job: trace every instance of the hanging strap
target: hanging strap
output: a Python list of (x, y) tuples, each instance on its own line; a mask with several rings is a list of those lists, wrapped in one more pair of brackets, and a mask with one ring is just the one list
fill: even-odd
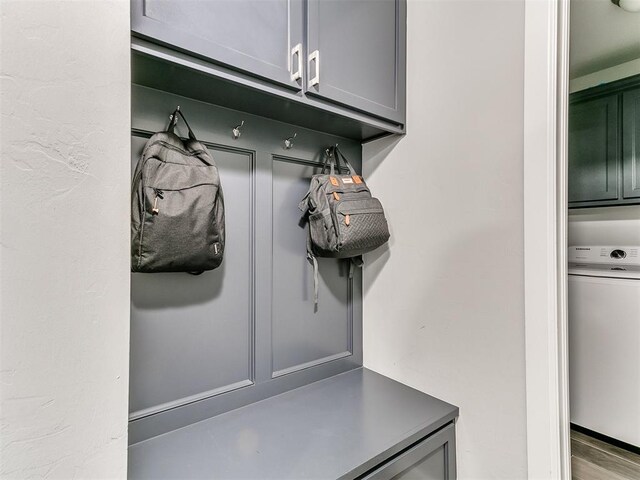
[[(327, 160), (325, 160), (325, 164), (328, 160), (330, 168), (330, 175), (333, 176), (335, 175), (335, 170), (336, 170), (340, 171), (340, 164), (339, 166), (338, 160), (333, 149), (333, 147), (330, 147), (332, 148), (328, 150)], [(323, 168), (323, 174), (324, 172), (324, 166)]]
[(334, 157), (335, 155), (336, 163), (339, 169), (339, 164), (341, 160), (347, 168), (351, 176), (357, 175), (356, 171), (355, 170), (344, 155), (339, 149), (337, 144), (332, 148), (333, 154)]
[(318, 306), (318, 297), (319, 281), (318, 274), (319, 276), (318, 267), (318, 263), (316, 257), (311, 253), (307, 253), (307, 258), (313, 267), (314, 294), (314, 306)]
[(194, 141), (198, 141), (197, 140), (184, 115), (178, 106), (171, 116), (170, 123), (167, 129), (167, 132), (174, 133), (174, 129), (177, 123), (178, 117), (178, 113), (184, 122), (188, 130), (188, 135), (190, 140)]
[(318, 263), (312, 249), (312, 243), (310, 231), (308, 226), (307, 245), (307, 259), (313, 268), (314, 295), (314, 307), (318, 305), (319, 276), (318, 267)]
[(349, 259), (349, 279), (353, 278), (353, 276), (355, 268), (362, 268), (364, 264), (364, 261), (362, 255), (358, 255), (360, 256), (353, 257)]

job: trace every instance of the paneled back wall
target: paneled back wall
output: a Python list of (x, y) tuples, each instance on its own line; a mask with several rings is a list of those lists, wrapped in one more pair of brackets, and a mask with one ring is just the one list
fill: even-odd
[[(361, 271), (350, 281), (345, 263), (334, 259), (320, 259), (319, 306), (314, 309), (312, 270), (306, 259), (306, 226), (297, 205), (306, 192), (311, 175), (318, 172), (323, 150), (336, 142), (359, 170), (361, 163), (360, 143), (136, 85), (132, 86), (132, 170), (150, 134), (166, 128), (169, 115), (179, 104), (199, 140), (204, 142), (219, 166), (225, 203), (227, 233), (225, 257), (221, 268), (196, 276), (178, 273), (154, 274), (132, 274), (130, 380), (130, 443), (134, 443), (237, 407), (362, 365)], [(244, 120), (240, 138), (234, 140), (231, 129)], [(284, 140), (296, 134), (293, 149), (284, 149)], [(186, 136), (184, 125), (179, 121), (177, 132)]]

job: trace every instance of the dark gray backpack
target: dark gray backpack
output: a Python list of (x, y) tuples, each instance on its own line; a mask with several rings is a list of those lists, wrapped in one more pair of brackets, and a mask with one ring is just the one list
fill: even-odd
[[(219, 174), (215, 162), (204, 145), (197, 140), (179, 108), (174, 113), (167, 131), (154, 134), (148, 141), (135, 170), (132, 183), (132, 272), (187, 272), (196, 274), (217, 268), (222, 263), (225, 241), (224, 199)], [(182, 118), (189, 132), (189, 139), (184, 141), (173, 132), (179, 114)]]
[[(353, 267), (362, 265), (362, 254), (374, 250), (387, 242), (390, 237), (388, 226), (380, 200), (372, 196), (364, 180), (355, 171), (344, 155), (340, 152), (337, 145), (326, 151), (325, 161), (321, 173), (312, 177), (309, 190), (299, 205), (300, 210), (308, 214), (308, 227), (307, 256), (314, 268), (314, 299), (317, 304), (317, 257), (350, 258), (350, 277), (353, 272)], [(341, 160), (349, 174), (343, 174), (339, 172)], [(328, 162), (330, 171), (325, 173)]]

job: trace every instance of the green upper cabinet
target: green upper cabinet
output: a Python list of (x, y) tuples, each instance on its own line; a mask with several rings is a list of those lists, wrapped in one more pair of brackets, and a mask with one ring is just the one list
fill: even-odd
[(569, 202), (576, 202), (614, 200), (618, 198), (618, 181), (619, 151), (617, 139), (618, 131), (618, 100), (616, 95), (583, 102), (573, 106), (570, 111), (569, 124)]
[(640, 75), (575, 93), (571, 96), (569, 114), (569, 135), (568, 196), (570, 208), (635, 204), (640, 202)]
[(623, 195), (624, 199), (640, 199), (640, 88), (638, 88), (623, 93), (623, 176), (624, 180), (623, 187)]

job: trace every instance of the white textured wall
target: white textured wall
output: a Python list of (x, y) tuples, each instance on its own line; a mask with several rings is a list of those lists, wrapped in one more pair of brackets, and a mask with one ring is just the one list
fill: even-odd
[(526, 477), (526, 439), (523, 265), (523, 107), (524, 1), (408, 0), (408, 134), (402, 140), (383, 139), (364, 147), (364, 171), (373, 193), (382, 199), (393, 231), (389, 250), (370, 254), (365, 267), (364, 332), (365, 366), (461, 407), (457, 431), (459, 479), (520, 479)]
[(1, 218), (0, 277), (0, 391), (1, 405), (0, 477), (9, 479), (70, 478), (125, 478), (126, 472), (129, 309), (129, 232), (130, 126), (129, 2), (125, 1), (0, 1), (0, 8)]

